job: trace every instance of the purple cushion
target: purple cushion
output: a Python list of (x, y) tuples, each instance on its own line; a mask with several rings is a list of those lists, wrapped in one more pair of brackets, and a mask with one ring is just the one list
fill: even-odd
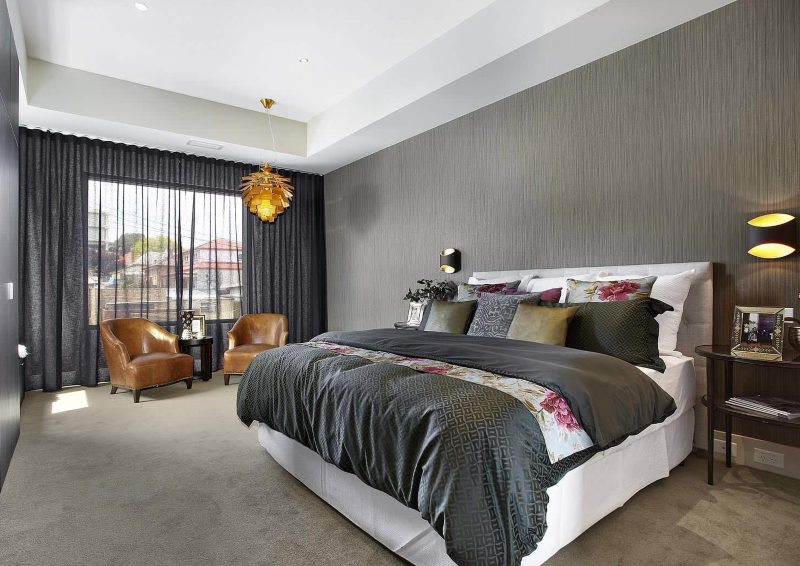
[(562, 288), (554, 288), (541, 292), (540, 301), (545, 302), (558, 302), (560, 299)]

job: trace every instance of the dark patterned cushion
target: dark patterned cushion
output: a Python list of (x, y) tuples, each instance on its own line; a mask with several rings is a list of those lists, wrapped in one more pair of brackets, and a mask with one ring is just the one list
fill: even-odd
[(571, 303), (606, 302), (614, 302), (645, 298), (649, 297), (654, 283), (657, 278), (653, 276), (637, 279), (622, 279), (610, 281), (586, 281), (567, 279), (567, 292), (565, 301)]
[(636, 365), (664, 372), (666, 363), (659, 357), (658, 341), (659, 327), (655, 316), (674, 309), (669, 305), (656, 299), (646, 298), (628, 301), (602, 302), (592, 302), (575, 304), (563, 303), (547, 303), (547, 306), (560, 307), (579, 307), (569, 326), (565, 345), (572, 348), (596, 352), (612, 356)]
[(467, 334), (474, 336), (496, 337), (505, 338), (520, 302), (532, 304), (539, 304), (539, 294), (535, 293), (523, 295), (515, 295), (493, 294), (484, 293), (479, 297), (476, 311)]

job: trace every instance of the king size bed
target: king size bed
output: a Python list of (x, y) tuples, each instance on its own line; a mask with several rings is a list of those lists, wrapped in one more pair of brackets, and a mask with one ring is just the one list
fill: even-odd
[(393, 330), (324, 333), (310, 342), (273, 350), (255, 359), (240, 383), (237, 405), (240, 418), (248, 425), (257, 421), (259, 441), (274, 459), (315, 493), (396, 554), (416, 565), (540, 564), (650, 483), (665, 477), (690, 454), (695, 430), (695, 390), (704, 373), (692, 356), (695, 345), (711, 342), (712, 264), (691, 263), (474, 273), (472, 282), (535, 278), (539, 281), (590, 274), (597, 279), (624, 276), (686, 277), (691, 283), (679, 309), (671, 319), (677, 335), (672, 350), (658, 352), (659, 364), (644, 368), (602, 353), (502, 338)]

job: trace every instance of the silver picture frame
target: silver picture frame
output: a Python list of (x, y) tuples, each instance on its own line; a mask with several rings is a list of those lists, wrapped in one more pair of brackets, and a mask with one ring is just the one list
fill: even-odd
[(409, 308), (407, 320), (407, 326), (420, 326), (423, 318), (426, 302), (419, 301), (409, 301)]
[(783, 341), (784, 307), (758, 307), (736, 306), (734, 314), (731, 354), (738, 357), (763, 360), (782, 360)]

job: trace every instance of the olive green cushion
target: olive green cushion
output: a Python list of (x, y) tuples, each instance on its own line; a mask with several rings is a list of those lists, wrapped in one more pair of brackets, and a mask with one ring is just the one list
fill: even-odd
[(508, 331), (507, 338), (540, 343), (564, 346), (570, 323), (579, 307), (559, 308), (542, 307), (535, 305), (520, 303)]
[(434, 300), (429, 305), (427, 310), (425, 323), (423, 329), (425, 331), (429, 331), (444, 332), (456, 334), (465, 334), (468, 329), (474, 313), (477, 301), (462, 301), (458, 302)]

